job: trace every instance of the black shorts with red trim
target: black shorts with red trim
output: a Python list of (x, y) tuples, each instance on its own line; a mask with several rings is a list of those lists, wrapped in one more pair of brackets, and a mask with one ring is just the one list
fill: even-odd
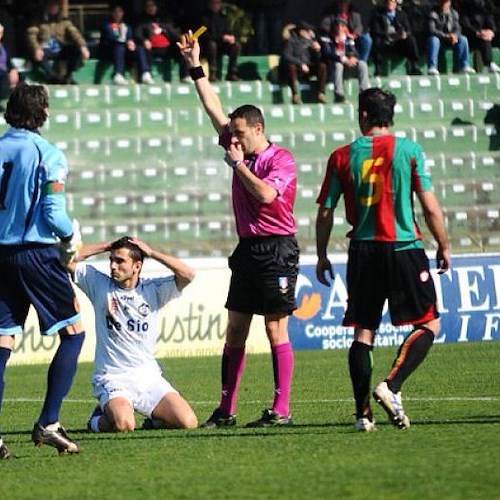
[(228, 260), (230, 268), (232, 272), (229, 291), (225, 307), (230, 310), (243, 313), (264, 315), (285, 313), (290, 314), (296, 309), (295, 290), (299, 267), (299, 249), (296, 238), (292, 236), (272, 236), (268, 237), (242, 238)]
[(348, 304), (343, 323), (344, 326), (354, 326), (374, 330), (379, 327), (385, 302), (387, 299), (392, 323), (396, 325), (413, 324), (421, 324), (438, 317), (435, 286), (429, 270), (429, 261), (423, 249), (404, 249), (404, 244), (367, 241), (351, 241), (348, 254), (347, 274)]

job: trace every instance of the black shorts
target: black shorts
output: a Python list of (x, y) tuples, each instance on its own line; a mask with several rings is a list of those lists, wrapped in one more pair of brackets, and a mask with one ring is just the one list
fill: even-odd
[(233, 253), (228, 259), (229, 267), (232, 271), (229, 291), (225, 307), (230, 310), (243, 313), (264, 315), (282, 313), (290, 314), (296, 309), (295, 290), (299, 266), (299, 250), (296, 238), (292, 236), (274, 236), (241, 239)]
[(438, 317), (435, 287), (429, 271), (429, 261), (423, 249), (401, 249), (401, 244), (376, 242), (352, 241), (349, 248), (347, 270), (348, 304), (343, 323), (344, 326), (354, 326), (376, 330), (380, 324), (384, 303), (387, 298), (392, 324), (397, 325), (424, 323)]

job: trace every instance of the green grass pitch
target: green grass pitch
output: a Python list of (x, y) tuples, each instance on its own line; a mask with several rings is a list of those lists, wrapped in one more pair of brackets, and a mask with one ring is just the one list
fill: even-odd
[[(413, 426), (401, 432), (388, 424), (380, 408), (374, 408), (378, 431), (370, 434), (353, 433), (353, 405), (345, 351), (298, 351), (292, 398), (293, 427), (280, 429), (244, 429), (244, 423), (257, 417), (272, 399), (272, 375), (270, 355), (249, 355), (240, 390), (237, 428), (224, 430), (156, 431), (138, 430), (128, 435), (92, 434), (85, 430), (87, 419), (95, 404), (90, 394), (90, 364), (81, 364), (73, 387), (63, 407), (61, 420), (83, 449), (81, 455), (60, 457), (52, 447), (35, 448), (30, 440), (31, 429), (40, 409), (45, 386), (46, 366), (11, 366), (7, 369), (5, 396), (0, 422), (4, 437), (16, 459), (0, 462), (0, 498), (11, 499), (47, 498), (164, 499), (176, 498), (197, 499), (255, 498), (314, 499), (354, 498), (359, 499), (487, 499), (500, 497), (500, 342), (435, 345), (425, 362), (403, 387), (403, 401)], [(161, 359), (167, 377), (192, 404), (201, 422), (209, 415), (218, 402), (220, 363), (219, 357)], [(375, 363), (373, 384), (385, 376), (395, 353), (394, 349), (378, 348), (374, 354)]]

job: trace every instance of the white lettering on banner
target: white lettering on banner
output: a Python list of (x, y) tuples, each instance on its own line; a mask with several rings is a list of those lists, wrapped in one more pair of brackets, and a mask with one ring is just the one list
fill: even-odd
[(445, 306), (443, 298), (442, 279), (447, 279), (451, 282), (451, 273), (444, 274), (439, 276), (437, 269), (431, 269), (431, 275), (432, 275), (436, 293), (438, 310), (442, 313), (448, 313), (449, 311)]
[(468, 340), (467, 336), (469, 321), (471, 316), (469, 315), (462, 315), (460, 316), (461, 320), (461, 325), (459, 337), (457, 338), (457, 342), (467, 342)]
[[(321, 344), (322, 350), (345, 349), (350, 347), (353, 341), (352, 334), (337, 338), (333, 338), (323, 339)], [(376, 336), (374, 340), (374, 347), (392, 347), (399, 346), (404, 340), (404, 335), (396, 332), (389, 335), (384, 335)]]
[(495, 293), (496, 300), (493, 308), (496, 309), (500, 309), (500, 265), (492, 265), (487, 267), (492, 270), (493, 276), (493, 282)]
[(499, 325), (500, 315), (498, 314), (485, 314), (485, 320), (486, 318), (484, 335), (482, 340), (484, 341), (493, 339), (492, 334), (492, 330), (498, 333), (499, 329)]
[(458, 312), (466, 312), (483, 311), (488, 310), (490, 306), (489, 296), (486, 292), (486, 296), (483, 302), (477, 305), (473, 305), (472, 299), (474, 298), (480, 301), (479, 278), (481, 279), (481, 290), (487, 290), (484, 279), (484, 268), (480, 266), (476, 266), (474, 267), (464, 267), (455, 269), (454, 272), (458, 275), (459, 290), (461, 305), (458, 310)]
[(198, 313), (195, 312), (195, 306), (190, 302), (188, 309), (188, 313), (182, 317), (176, 315), (173, 321), (169, 325), (164, 317), (162, 320), (158, 342), (165, 343), (187, 343), (195, 341), (214, 340), (214, 339), (221, 340), (225, 335), (225, 325), (220, 314), (206, 313), (203, 305), (199, 304), (196, 308)]
[(324, 312), (322, 316), (322, 320), (332, 320), (336, 317), (332, 310), (335, 308), (339, 308), (343, 311), (345, 311), (347, 302), (347, 290), (345, 285), (339, 274), (336, 274), (332, 284), (331, 291), (328, 299), (328, 303), (325, 305)]
[(307, 324), (305, 328), (305, 335), (310, 338), (316, 338), (327, 337), (331, 339), (336, 336), (344, 336), (350, 334), (350, 328), (339, 325), (323, 325)]

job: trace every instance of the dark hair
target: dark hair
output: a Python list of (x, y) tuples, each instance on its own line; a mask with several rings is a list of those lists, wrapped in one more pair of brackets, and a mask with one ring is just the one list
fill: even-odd
[(375, 87), (364, 90), (359, 94), (358, 105), (358, 113), (366, 112), (366, 122), (371, 126), (376, 126), (387, 127), (393, 125), (394, 109), (396, 102), (396, 96), (390, 92)]
[(9, 98), (6, 111), (4, 117), (7, 123), (13, 127), (34, 130), (43, 126), (48, 116), (49, 99), (47, 89), (41, 85), (31, 85), (24, 83), (20, 83), (13, 90)]
[(145, 257), (144, 252), (136, 245), (130, 241), (132, 237), (128, 236), (125, 236), (113, 242), (112, 242), (109, 248), (110, 251), (119, 250), (117, 249), (125, 248), (129, 250), (131, 258), (135, 261), (139, 261), (143, 262)]
[(244, 118), (248, 125), (252, 126), (257, 123), (261, 123), (264, 129), (265, 125), (264, 117), (261, 111), (258, 107), (249, 104), (245, 104), (237, 108), (231, 113), (229, 114), (229, 118), (232, 120), (236, 118)]

